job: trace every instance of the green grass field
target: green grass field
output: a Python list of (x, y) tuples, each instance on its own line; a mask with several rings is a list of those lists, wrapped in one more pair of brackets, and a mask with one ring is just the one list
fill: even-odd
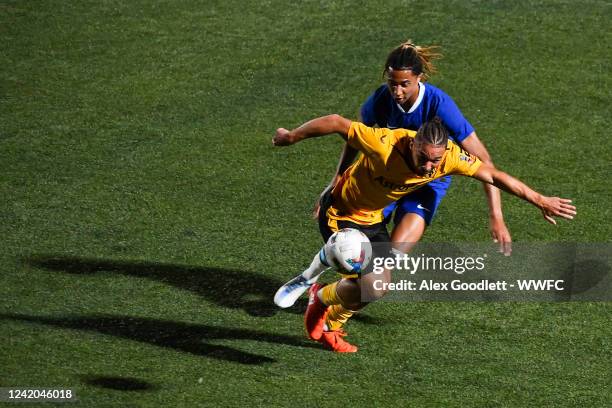
[[(355, 117), (361, 103), (381, 82), (382, 64), (389, 50), (409, 37), (419, 44), (441, 44), (445, 56), (431, 82), (452, 95), (488, 147), (498, 165), (546, 194), (574, 198), (579, 216), (554, 228), (543, 220), (536, 209), (505, 194), (505, 218), (516, 242), (611, 242), (610, 144), (611, 106), (612, 5), (604, 1), (447, 1), (443, 2), (237, 1), (0, 1), (0, 387), (50, 387), (75, 389), (82, 406), (503, 407), (611, 407), (611, 303), (376, 303), (349, 324), (350, 338), (362, 348), (356, 355), (335, 355), (304, 339), (301, 320), (305, 302), (290, 310), (275, 309), (271, 297), (279, 285), (305, 267), (321, 244), (316, 224), (309, 218), (310, 207), (333, 173), (342, 143), (336, 136), (275, 150), (269, 142), (276, 127), (293, 127), (310, 118), (333, 112)], [(486, 204), (480, 184), (457, 177), (424, 241), (429, 242), (485, 242), (489, 240)]]

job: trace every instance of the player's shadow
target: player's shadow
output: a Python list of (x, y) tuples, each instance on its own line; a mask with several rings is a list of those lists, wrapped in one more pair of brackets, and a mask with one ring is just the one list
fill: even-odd
[(609, 276), (611, 267), (604, 260), (598, 259), (587, 259), (576, 263), (565, 270), (562, 275), (564, 282), (566, 282), (566, 291), (569, 297), (581, 297), (585, 300), (600, 301), (605, 301), (609, 300), (610, 291), (609, 293), (610, 286), (609, 279), (607, 282), (607, 286), (603, 286), (598, 290), (597, 286)]
[(8, 313), (10, 314), (0, 314), (0, 319), (41, 324), (67, 329), (90, 331), (149, 344), (201, 356), (243, 364), (254, 365), (275, 362), (273, 358), (255, 354), (224, 345), (215, 344), (211, 342), (226, 340), (246, 340), (309, 348), (320, 348), (315, 344), (307, 341), (299, 336), (293, 336), (256, 330), (231, 328), (126, 316), (108, 315), (50, 317)]
[(99, 388), (110, 389), (120, 391), (134, 391), (138, 392), (151, 391), (156, 389), (156, 386), (140, 379), (131, 377), (105, 376), (91, 376), (90, 375), (81, 377), (85, 383)]
[(300, 299), (293, 307), (286, 309), (280, 309), (274, 305), (273, 298), (275, 291), (284, 283), (265, 275), (252, 272), (210, 267), (201, 267), (151, 262), (141, 261), (124, 261), (88, 258), (59, 255), (36, 255), (23, 259), (27, 264), (37, 268), (80, 275), (87, 275), (107, 273), (115, 273), (134, 277), (151, 279), (169, 284), (178, 288), (190, 291), (222, 307), (242, 309), (252, 316), (269, 317), (282, 310), (290, 313), (301, 314), (306, 310), (306, 299)]

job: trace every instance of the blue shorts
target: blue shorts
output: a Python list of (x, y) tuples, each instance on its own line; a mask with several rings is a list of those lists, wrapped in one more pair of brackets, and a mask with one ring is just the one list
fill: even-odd
[(391, 220), (391, 215), (395, 209), (395, 215), (393, 219), (395, 225), (399, 224), (404, 215), (408, 213), (412, 213), (417, 214), (423, 218), (428, 226), (429, 225), (443, 197), (445, 196), (451, 180), (450, 176), (446, 176), (429, 183), (428, 184), (392, 203), (385, 208), (383, 212), (386, 224)]

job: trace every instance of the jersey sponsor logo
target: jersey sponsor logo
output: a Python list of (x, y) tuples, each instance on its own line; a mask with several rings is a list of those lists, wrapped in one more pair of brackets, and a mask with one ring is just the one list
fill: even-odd
[(410, 185), (396, 184), (388, 180), (381, 176), (377, 176), (374, 180), (378, 182), (382, 187), (390, 189), (395, 191), (399, 191), (403, 192), (408, 191), (414, 188), (414, 185)]

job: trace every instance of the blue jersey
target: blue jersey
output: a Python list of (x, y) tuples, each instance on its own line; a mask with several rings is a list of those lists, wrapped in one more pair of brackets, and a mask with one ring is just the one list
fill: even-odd
[(410, 110), (406, 111), (395, 102), (387, 86), (383, 85), (374, 92), (366, 101), (361, 109), (362, 122), (368, 126), (378, 126), (382, 128), (403, 128), (416, 131), (425, 122), (431, 120), (437, 116), (449, 130), (451, 139), (459, 144), (473, 132), (474, 128), (464, 117), (452, 98), (434, 85), (419, 83), (419, 95), (415, 103)]
[[(409, 111), (405, 111), (401, 106), (396, 103), (387, 85), (382, 85), (366, 100), (361, 109), (362, 122), (369, 126), (377, 126), (385, 128), (403, 128), (416, 131), (425, 122), (431, 120), (437, 116), (448, 129), (450, 138), (459, 144), (471, 134), (474, 130), (473, 126), (466, 120), (452, 98), (438, 88), (429, 84), (419, 83), (419, 96)], [(388, 206), (383, 213), (387, 218), (397, 205), (396, 224), (405, 213), (416, 213), (422, 216), (429, 224), (442, 198), (450, 185), (450, 175), (430, 182), (422, 191), (417, 191), (401, 199), (399, 206), (395, 203)]]

